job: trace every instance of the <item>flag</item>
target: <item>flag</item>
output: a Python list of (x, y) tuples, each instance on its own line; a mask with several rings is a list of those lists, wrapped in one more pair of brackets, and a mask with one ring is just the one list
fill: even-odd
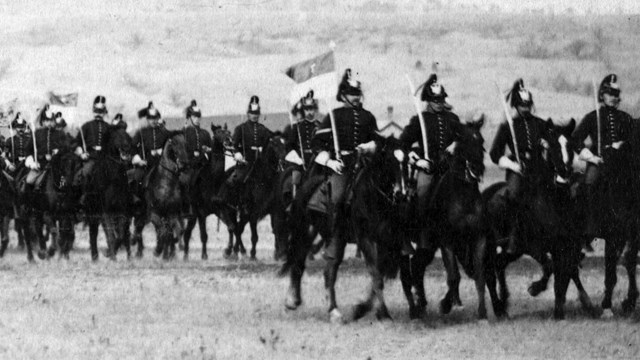
[(307, 94), (309, 90), (314, 90), (316, 98), (326, 98), (335, 96), (337, 90), (334, 53), (332, 50), (328, 52), (302, 62), (293, 65), (286, 69), (284, 73), (289, 77), (296, 82), (289, 99), (291, 104), (296, 103), (299, 99)]
[(63, 95), (54, 93), (49, 91), (49, 101), (51, 105), (54, 105), (66, 107), (77, 107), (78, 99), (78, 93), (72, 93)]
[(0, 124), (5, 125), (3, 126), (8, 126), (9, 122), (11, 122), (15, 116), (17, 109), (18, 97), (12, 100), (0, 105)]

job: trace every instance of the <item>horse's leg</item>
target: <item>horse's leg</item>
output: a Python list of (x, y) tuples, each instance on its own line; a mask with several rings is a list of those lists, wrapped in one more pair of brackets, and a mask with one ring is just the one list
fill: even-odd
[(192, 232), (195, 226), (196, 221), (198, 221), (198, 217), (195, 215), (189, 215), (187, 219), (187, 226), (184, 232), (183, 239), (183, 245), (182, 247), (184, 251), (184, 260), (186, 261), (188, 260), (189, 252), (189, 245), (192, 234)]
[(119, 243), (124, 245), (126, 252), (127, 256), (127, 260), (131, 260), (131, 245), (130, 236), (131, 238), (129, 223), (130, 225), (130, 218), (122, 214), (118, 216), (118, 223)]
[(163, 252), (164, 247), (163, 240), (164, 233), (163, 232), (163, 222), (161, 218), (156, 214), (152, 213), (150, 217), (151, 222), (154, 226), (156, 234), (156, 246), (154, 250), (154, 256), (159, 257)]
[(111, 260), (116, 260), (117, 244), (117, 221), (113, 215), (102, 214), (102, 224), (107, 242), (107, 248), (104, 255)]
[(92, 261), (97, 261), (99, 257), (97, 243), (98, 229), (99, 225), (99, 221), (96, 215), (87, 215), (89, 226), (89, 237), (91, 256)]
[(496, 271), (499, 288), (499, 297), (503, 304), (505, 311), (508, 309), (509, 303), (510, 294), (507, 283), (506, 278), (506, 268), (511, 261), (512, 261), (512, 257), (504, 253), (495, 255), (495, 271)]
[(198, 216), (198, 222), (201, 240), (202, 249), (201, 252), (201, 259), (203, 260), (207, 260), (208, 258), (207, 248), (208, 238), (207, 228), (206, 224), (207, 216), (201, 213)]
[(139, 214), (134, 217), (134, 234), (131, 242), (137, 245), (136, 257), (141, 258), (143, 257), (144, 244), (142, 234), (147, 220), (145, 214)]
[(418, 248), (411, 261), (411, 276), (413, 281), (413, 285), (416, 293), (417, 299), (416, 305), (419, 313), (423, 313), (426, 309), (427, 303), (426, 295), (424, 285), (424, 275), (427, 267), (433, 260), (436, 250), (435, 248)]
[(251, 233), (251, 239), (252, 247), (250, 251), (250, 256), (251, 260), (256, 260), (256, 248), (258, 240), (258, 236), (257, 225), (258, 219), (255, 217), (253, 215), (249, 222)]
[[(25, 243), (26, 245), (25, 237), (24, 220), (20, 219), (17, 216), (14, 221), (14, 229), (16, 232), (18, 236), (18, 249), (23, 250), (25, 249)], [(21, 215), (19, 216), (23, 216), (25, 215)]]
[(377, 320), (392, 320), (384, 299), (384, 278), (378, 266), (377, 261), (380, 255), (376, 245), (368, 237), (363, 237), (359, 244), (361, 250), (367, 265), (371, 280), (369, 292), (367, 299), (357, 304), (354, 309), (354, 320), (361, 318), (373, 307), (375, 309)]
[(339, 237), (335, 237), (330, 240), (336, 244), (331, 244), (328, 246), (335, 246), (335, 257), (327, 257), (327, 262), (325, 266), (324, 276), (326, 293), (329, 304), (328, 309), (331, 322), (338, 323), (342, 323), (343, 319), (342, 315), (338, 308), (336, 299), (335, 286), (337, 279), (338, 270), (344, 256), (344, 251), (347, 244)]
[(74, 235), (74, 224), (72, 219), (72, 215), (68, 214), (63, 214), (59, 220), (59, 238), (60, 240), (59, 244), (60, 250), (60, 256), (66, 258), (64, 259), (69, 259), (69, 254)]
[(597, 308), (593, 304), (581, 281), (579, 273), (579, 266), (575, 265), (577, 266), (572, 266), (571, 273), (571, 279), (574, 283), (578, 291), (579, 295), (579, 299), (584, 310), (588, 312), (591, 316), (596, 317), (599, 313)]
[(29, 226), (31, 235), (31, 239), (35, 238), (37, 240), (39, 249), (37, 253), (38, 257), (42, 260), (46, 259), (47, 255), (46, 239), (44, 237), (43, 230), (43, 226), (42, 215), (36, 214), (35, 211), (31, 211), (29, 218)]
[(478, 297), (478, 318), (481, 320), (487, 319), (487, 313), (485, 300), (486, 274), (486, 262), (487, 242), (486, 237), (480, 235), (475, 244), (473, 254), (472, 253), (473, 258), (474, 280)]
[(403, 290), (409, 306), (409, 311), (410, 319), (415, 319), (421, 317), (420, 310), (416, 305), (416, 302), (413, 295), (412, 290), (412, 286), (413, 282), (411, 270), (411, 259), (409, 255), (401, 257), (399, 266), (400, 270), (400, 277)]
[(223, 257), (226, 259), (230, 258), (233, 250), (234, 240), (235, 229), (230, 227), (228, 227), (228, 244), (226, 248), (224, 249), (223, 253)]
[(571, 255), (562, 257), (562, 255), (556, 252), (555, 254), (552, 254), (553, 266), (555, 271), (554, 292), (555, 297), (554, 314), (554, 319), (561, 320), (565, 318), (564, 307), (566, 300), (566, 294), (569, 282), (571, 278), (572, 272), (571, 266), (573, 262), (570, 258)]
[(445, 296), (440, 303), (440, 312), (445, 315), (450, 313), (453, 305), (461, 305), (461, 302), (459, 298), (459, 292), (460, 274), (456, 258), (452, 248), (445, 246), (441, 247), (442, 258), (447, 274), (447, 280), (448, 290)]
[(606, 239), (605, 246), (605, 293), (601, 305), (603, 312), (603, 317), (608, 318), (613, 316), (612, 309), (612, 297), (613, 291), (617, 282), (617, 275), (616, 271), (618, 256), (618, 250), (617, 248), (619, 239), (611, 237), (611, 238)]
[(46, 227), (51, 237), (51, 242), (48, 250), (47, 251), (47, 257), (50, 258), (54, 256), (56, 251), (60, 249), (59, 242), (60, 242), (59, 233), (58, 223), (55, 218), (54, 218), (48, 214), (44, 214), (43, 219)]
[(2, 258), (8, 246), (9, 240), (9, 227), (10, 217), (6, 215), (5, 215), (3, 216), (2, 217), (2, 222), (0, 230), (0, 258)]
[(242, 218), (236, 229), (236, 233), (235, 234), (236, 238), (236, 242), (234, 248), (234, 253), (236, 254), (240, 254), (244, 256), (246, 256), (246, 249), (243, 243), (242, 239), (242, 235), (244, 231), (244, 229), (248, 221), (246, 218)]
[(548, 282), (550, 278), (553, 273), (553, 264), (547, 253), (539, 252), (536, 254), (530, 254), (542, 266), (543, 274), (541, 278), (530, 285), (528, 289), (529, 294), (534, 297), (538, 296), (539, 294), (547, 289)]
[(631, 313), (635, 309), (637, 300), (639, 296), (636, 279), (636, 271), (638, 251), (638, 239), (634, 236), (628, 241), (628, 247), (624, 255), (624, 266), (628, 275), (628, 289), (627, 298), (622, 303), (622, 309), (627, 314)]
[[(310, 233), (314, 233), (313, 226), (309, 226), (307, 231), (299, 228), (294, 228), (291, 234), (291, 243), (287, 253), (287, 258), (283, 269), (288, 267), (290, 281), (289, 286), (285, 300), (285, 307), (290, 310), (295, 310), (302, 304), (301, 289), (301, 280), (305, 270), (307, 253), (309, 253), (314, 236), (311, 236)], [(297, 227), (301, 226), (299, 223)]]

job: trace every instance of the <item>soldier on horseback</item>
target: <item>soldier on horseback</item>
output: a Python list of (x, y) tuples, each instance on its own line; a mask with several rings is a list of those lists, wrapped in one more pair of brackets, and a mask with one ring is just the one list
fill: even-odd
[(184, 130), (186, 145), (186, 149), (189, 155), (191, 167), (188, 171), (189, 184), (189, 189), (193, 189), (195, 184), (199, 177), (201, 171), (208, 163), (213, 144), (211, 136), (208, 131), (200, 127), (201, 111), (197, 105), (196, 100), (192, 100), (190, 105), (186, 110), (186, 117), (188, 121), (187, 125)]
[[(594, 186), (598, 183), (599, 177), (603, 176), (601, 166), (606, 163), (614, 163), (618, 166), (624, 166), (624, 156), (628, 154), (629, 148), (628, 142), (632, 132), (632, 119), (630, 115), (618, 109), (620, 101), (620, 88), (615, 74), (609, 74), (602, 81), (598, 90), (598, 97), (599, 109), (592, 111), (585, 116), (572, 135), (572, 141), (575, 146), (580, 158), (587, 162), (582, 193), (586, 202), (586, 227), (583, 234), (588, 243), (596, 237), (598, 224), (595, 214)], [(587, 146), (584, 141), (590, 137), (591, 145)]]
[(136, 184), (141, 184), (146, 175), (160, 162), (164, 144), (171, 134), (160, 122), (161, 116), (160, 112), (155, 107), (153, 102), (149, 102), (148, 106), (138, 112), (138, 117), (147, 119), (147, 126), (143, 127), (136, 132), (133, 138), (133, 145), (135, 150), (135, 154), (132, 159), (132, 164), (135, 166), (132, 177)]
[(33, 138), (26, 121), (19, 111), (11, 124), (11, 128), (15, 131), (15, 134), (5, 142), (5, 164), (9, 174), (14, 177), (16, 183), (20, 183), (18, 180), (23, 178), (26, 174), (26, 159), (30, 157), (30, 165), (34, 164), (33, 155)]
[[(409, 154), (409, 162), (418, 169), (416, 176), (416, 188), (418, 203), (418, 216), (421, 221), (425, 221), (429, 215), (428, 213), (429, 201), (434, 189), (444, 173), (448, 170), (449, 160), (454, 153), (462, 135), (462, 125), (457, 115), (450, 111), (451, 107), (446, 101), (447, 94), (444, 88), (438, 81), (436, 74), (432, 74), (423, 85), (420, 99), (427, 102), (427, 108), (422, 113), (427, 140), (427, 151), (425, 151), (421, 136), (420, 116), (416, 115), (411, 118), (409, 124), (403, 131), (400, 137), (402, 148), (393, 153), (400, 162), (404, 161), (405, 152)], [(423, 248), (427, 246), (426, 229), (422, 229), (417, 248)], [(404, 255), (409, 255), (412, 251), (410, 243), (404, 245), (403, 250)], [(413, 149), (414, 143), (419, 143), (419, 149)]]
[[(512, 120), (512, 131), (508, 120), (499, 126), (490, 151), (491, 160), (506, 172), (505, 207), (515, 211), (515, 216), (522, 216), (523, 204), (523, 196), (533, 192), (544, 181), (542, 177), (544, 173), (543, 166), (543, 149), (548, 148), (548, 144), (544, 137), (546, 125), (544, 121), (531, 113), (534, 103), (530, 91), (525, 88), (522, 79), (517, 79), (506, 98), (511, 107), (515, 109), (516, 113)], [(515, 254), (517, 252), (515, 238), (518, 227), (514, 226), (509, 237), (509, 241), (506, 252)], [(510, 154), (506, 154), (506, 148), (510, 149)]]
[[(106, 146), (106, 135), (109, 129), (110, 124), (104, 121), (104, 117), (108, 112), (106, 106), (106, 100), (104, 96), (97, 96), (94, 100), (93, 107), (94, 119), (82, 125), (75, 141), (76, 147), (75, 152), (84, 162), (82, 167), (75, 176), (73, 186), (81, 186), (85, 191), (91, 183), (91, 178), (96, 161), (99, 157), (103, 156), (103, 152)], [(80, 200), (80, 205), (83, 205), (86, 192), (84, 192)]]
[[(251, 96), (247, 111), (247, 120), (236, 127), (233, 134), (234, 152), (234, 159), (237, 163), (234, 172), (229, 178), (227, 182), (236, 194), (240, 189), (242, 184), (245, 183), (252, 174), (255, 162), (261, 155), (264, 148), (266, 148), (273, 134), (268, 128), (259, 122), (261, 111), (258, 95)], [(240, 201), (243, 205), (249, 199), (240, 199)]]
[(300, 119), (294, 124), (285, 128), (284, 134), (287, 144), (287, 153), (285, 160), (294, 166), (292, 173), (292, 194), (295, 198), (296, 189), (300, 186), (302, 178), (304, 172), (309, 170), (312, 164), (313, 152), (311, 145), (312, 138), (316, 130), (320, 125), (320, 120), (318, 114), (318, 104), (317, 100), (313, 98), (314, 92), (309, 90), (309, 93), (298, 102), (292, 110), (293, 115)]
[(111, 123), (111, 127), (114, 129), (121, 129), (126, 131), (128, 125), (127, 124), (123, 119), (123, 114), (119, 113), (112, 119)]
[(331, 114), (326, 116), (312, 138), (312, 146), (317, 155), (314, 161), (330, 170), (326, 184), (313, 195), (308, 204), (308, 208), (328, 214), (330, 220), (332, 235), (324, 254), (326, 258), (341, 261), (347, 239), (346, 228), (348, 218), (346, 209), (351, 186), (356, 179), (359, 155), (370, 155), (374, 154), (381, 139), (377, 132), (377, 123), (374, 115), (362, 107), (362, 92), (360, 82), (352, 78), (351, 69), (347, 69), (339, 85), (338, 92), (336, 97), (338, 101), (343, 103), (343, 107), (332, 109), (336, 124), (332, 124)]
[(29, 190), (38, 190), (41, 183), (50, 167), (52, 158), (60, 152), (66, 151), (69, 144), (66, 135), (60, 130), (56, 129), (55, 115), (49, 111), (48, 103), (40, 114), (39, 118), (40, 128), (35, 131), (35, 137), (37, 153), (37, 159), (30, 168), (31, 170), (27, 176), (26, 183)]

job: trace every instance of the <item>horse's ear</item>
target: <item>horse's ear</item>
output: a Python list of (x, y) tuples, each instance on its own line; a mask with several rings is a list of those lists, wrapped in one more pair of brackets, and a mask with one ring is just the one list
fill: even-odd
[(574, 132), (576, 126), (576, 122), (575, 118), (571, 118), (567, 127), (567, 132), (569, 136)]
[(223, 126), (223, 130), (227, 130), (228, 128), (226, 121)]

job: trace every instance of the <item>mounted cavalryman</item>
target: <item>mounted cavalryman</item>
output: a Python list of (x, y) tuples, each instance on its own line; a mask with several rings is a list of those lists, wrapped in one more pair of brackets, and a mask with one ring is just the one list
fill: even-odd
[(147, 126), (141, 128), (134, 134), (133, 143), (135, 154), (132, 159), (132, 163), (135, 167), (133, 178), (137, 184), (141, 183), (146, 175), (160, 162), (164, 144), (169, 137), (170, 133), (160, 122), (161, 115), (152, 102), (149, 102), (147, 107), (138, 111), (139, 118), (145, 118), (147, 122)]
[[(508, 120), (499, 125), (489, 154), (493, 162), (506, 171), (506, 187), (504, 195), (506, 201), (505, 205), (515, 212), (515, 216), (523, 216), (522, 212), (524, 207), (523, 197), (533, 192), (541, 183), (544, 170), (543, 150), (549, 146), (544, 138), (546, 123), (532, 113), (534, 103), (532, 95), (525, 87), (522, 79), (518, 79), (514, 84), (511, 90), (507, 95), (506, 100), (516, 112), (512, 119), (512, 132)], [(509, 237), (506, 253), (516, 253), (516, 227), (514, 226)], [(517, 149), (513, 145), (517, 143)], [(510, 153), (505, 152), (508, 148)]]
[(11, 123), (11, 127), (15, 134), (5, 142), (5, 164), (9, 174), (13, 176), (16, 184), (20, 184), (20, 179), (23, 179), (27, 172), (26, 161), (30, 157), (30, 166), (35, 162), (33, 158), (33, 137), (26, 121), (19, 111)]
[(98, 96), (94, 99), (93, 108), (94, 118), (90, 121), (82, 125), (75, 141), (76, 147), (75, 152), (84, 162), (83, 166), (76, 175), (74, 179), (74, 186), (78, 186), (82, 185), (85, 189), (89, 185), (94, 166), (97, 158), (103, 155), (106, 148), (106, 136), (110, 125), (103, 119), (108, 113), (106, 106), (106, 100), (104, 96)]
[[(317, 154), (314, 161), (328, 170), (327, 182), (331, 190), (329, 195), (321, 188), (314, 193), (307, 206), (311, 209), (328, 214), (332, 231), (332, 235), (324, 255), (328, 259), (341, 260), (343, 255), (347, 239), (345, 231), (345, 226), (348, 221), (347, 202), (347, 189), (355, 178), (356, 163), (359, 158), (358, 154), (367, 156), (375, 153), (381, 138), (378, 134), (377, 122), (373, 115), (362, 107), (362, 93), (360, 81), (353, 79), (351, 69), (347, 69), (344, 74), (339, 86), (336, 98), (344, 106), (332, 110), (335, 122), (335, 134), (333, 134), (331, 116), (326, 115), (312, 139), (312, 147)], [(329, 204), (328, 210), (324, 204)]]
[[(429, 215), (428, 210), (429, 200), (434, 189), (442, 176), (448, 170), (448, 161), (455, 151), (462, 133), (462, 126), (457, 115), (450, 111), (452, 107), (445, 101), (448, 95), (435, 74), (431, 74), (427, 81), (422, 85), (421, 100), (428, 103), (426, 109), (420, 116), (416, 115), (412, 117), (400, 136), (402, 150), (397, 150), (393, 153), (400, 162), (404, 161), (405, 152), (409, 154), (409, 162), (418, 170), (416, 176), (416, 190), (418, 202), (418, 218), (422, 221), (426, 221)], [(417, 248), (423, 248), (427, 246), (426, 229), (423, 222)], [(409, 244), (404, 244), (403, 255), (409, 255), (412, 250)], [(423, 143), (422, 127), (426, 130), (426, 144)], [(414, 143), (418, 143), (419, 149), (413, 149)], [(419, 121), (424, 121), (422, 126)]]
[[(587, 163), (582, 193), (586, 202), (586, 226), (583, 234), (588, 245), (597, 235), (596, 205), (594, 198), (594, 187), (598, 181), (599, 177), (603, 176), (601, 167), (605, 164), (616, 166), (625, 166), (624, 163), (628, 161), (623, 158), (629, 154), (629, 141), (632, 133), (633, 121), (630, 115), (618, 109), (620, 101), (620, 89), (617, 75), (609, 74), (602, 80), (598, 90), (598, 97), (599, 109), (591, 111), (585, 116), (572, 135), (572, 142), (576, 147), (576, 152), (579, 153), (579, 158)], [(587, 146), (584, 141), (590, 137), (591, 146)]]

